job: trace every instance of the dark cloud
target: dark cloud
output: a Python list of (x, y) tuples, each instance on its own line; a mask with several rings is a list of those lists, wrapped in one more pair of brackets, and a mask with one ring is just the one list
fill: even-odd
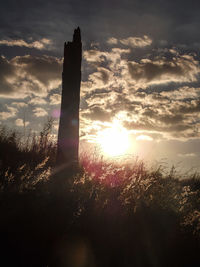
[(197, 100), (193, 100), (184, 102), (177, 103), (179, 104), (175, 106), (170, 110), (175, 113), (179, 113), (184, 115), (185, 114), (189, 114), (196, 113), (200, 112), (200, 101), (199, 99), (195, 99)]
[(0, 93), (7, 94), (9, 94), (13, 92), (14, 88), (13, 89), (12, 84), (9, 83), (9, 79), (11, 79), (14, 75), (15, 77), (15, 67), (11, 64), (10, 63), (5, 57), (1, 56), (0, 59)]
[(172, 124), (170, 125), (176, 124), (182, 122), (183, 122), (184, 118), (184, 114), (168, 113), (167, 114), (168, 110), (164, 109), (164, 108), (160, 110), (164, 113), (159, 115), (158, 110), (157, 110), (152, 106), (151, 108), (147, 108), (142, 111), (142, 115), (146, 117), (152, 118), (159, 122), (161, 122), (167, 125)]
[(167, 91), (163, 91), (159, 94), (160, 96), (171, 100), (177, 100), (188, 101), (194, 99), (198, 99), (200, 96), (200, 88), (198, 87), (193, 87), (191, 83), (191, 86), (183, 86), (176, 88), (177, 87), (172, 87), (171, 90)]
[(104, 95), (112, 91), (110, 90), (109, 90), (102, 88), (104, 89), (96, 89), (89, 92), (86, 92), (84, 96), (85, 99), (87, 100), (96, 96), (100, 96), (98, 97), (103, 98)]
[(56, 0), (46, 0), (42, 1), (38, 0), (30, 2), (24, 0), (18, 1), (7, 0), (1, 4), (0, 17), (1, 30), (0, 39), (8, 37), (16, 39), (25, 39), (27, 41), (30, 36), (34, 41), (44, 37), (52, 39), (59, 45), (60, 55), (62, 46), (64, 40), (70, 40), (72, 31), (75, 26), (80, 25), (83, 30), (85, 42), (101, 42), (107, 38), (114, 36), (119, 39), (125, 39), (130, 36), (137, 36), (141, 37), (146, 34), (155, 39), (166, 40), (172, 43), (183, 43), (192, 44), (200, 40), (199, 34), (199, 27), (200, 21), (198, 12), (200, 5), (199, 1), (193, 0), (192, 2), (176, 0), (163, 1), (157, 0), (153, 1), (145, 0), (137, 0), (133, 1), (127, 0), (122, 1), (118, 0), (113, 1), (95, 1), (87, 0), (83, 1), (79, 0)]
[(109, 80), (110, 71), (104, 68), (99, 68), (98, 71), (100, 72), (101, 78), (104, 84), (107, 84)]
[(97, 106), (93, 107), (90, 107), (90, 108), (87, 113), (83, 113), (82, 116), (88, 119), (95, 121), (95, 120), (98, 121), (110, 121), (110, 116), (109, 112), (108, 112), (105, 110)]
[(157, 119), (165, 124), (169, 125), (170, 124), (176, 124), (182, 122), (183, 122), (184, 116), (180, 114), (175, 115), (169, 114), (171, 115), (167, 114), (164, 114), (166, 115), (159, 116)]
[(183, 56), (176, 56), (171, 60), (165, 58), (161, 58), (155, 61), (152, 61), (148, 59), (143, 59), (140, 63), (132, 62), (128, 62), (128, 69), (132, 79), (137, 82), (142, 81), (148, 83), (155, 82), (160, 83), (173, 82), (171, 81), (178, 82), (191, 81), (195, 81), (197, 73), (200, 71), (198, 63), (192, 56), (185, 55)]
[[(184, 123), (180, 123), (168, 125), (164, 125), (164, 123), (162, 126), (155, 123), (155, 124), (150, 121), (151, 120), (143, 119), (142, 122), (130, 122), (124, 121), (124, 123), (123, 123), (126, 128), (130, 130), (141, 130), (150, 131), (166, 134), (166, 133), (170, 135), (168, 136), (175, 137), (180, 137), (178, 138), (184, 137), (188, 138), (188, 134), (185, 134), (184, 131), (189, 130), (191, 130), (191, 126)], [(195, 135), (192, 136), (195, 137)]]
[(35, 79), (36, 79), (45, 85), (46, 85), (52, 81), (57, 79), (61, 80), (62, 66), (62, 62), (61, 60), (54, 57), (46, 56), (40, 57), (36, 57), (28, 55), (29, 56), (20, 57), (16, 57), (11, 61), (20, 66), (23, 66), (23, 70), (29, 75), (30, 75)]
[(111, 109), (112, 110), (112, 114), (116, 115), (118, 112), (123, 111), (132, 112), (134, 111), (136, 107), (141, 105), (141, 102), (137, 101), (130, 100), (127, 95), (118, 93), (116, 95), (116, 99), (115, 97), (114, 102), (112, 98), (109, 102), (108, 100), (106, 104), (107, 109)]
[(29, 56), (18, 56), (13, 58), (9, 60), (4, 57), (0, 57), (0, 94), (9, 97), (23, 97), (28, 94), (35, 92), (39, 94), (46, 94), (48, 90), (58, 87), (61, 82), (61, 75), (62, 61), (58, 58), (47, 56), (39, 57)]
[(146, 93), (145, 92), (141, 92), (137, 91), (139, 92), (135, 92), (135, 97), (143, 99), (146, 97)]

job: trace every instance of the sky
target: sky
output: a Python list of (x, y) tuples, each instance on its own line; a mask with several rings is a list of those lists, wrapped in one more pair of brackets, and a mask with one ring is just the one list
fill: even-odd
[(199, 30), (200, 26), (200, 2), (195, 0), (188, 1), (172, 0), (103, 0), (99, 1), (93, 0), (60, 0), (26, 1), (2, 0), (0, 14), (0, 123), (23, 133), (25, 124), (25, 134), (30, 131), (38, 133), (42, 130), (44, 124), (49, 116), (54, 117), (54, 124), (53, 133), (56, 139), (60, 104), (62, 63), (64, 41), (71, 41), (74, 29), (79, 25), (81, 29), (83, 48), (80, 118), (80, 136), (81, 144), (91, 146), (95, 145), (95, 139), (99, 132), (111, 127), (117, 120), (128, 133), (132, 142), (127, 153), (130, 157), (137, 156), (145, 160), (160, 163), (169, 166), (176, 165), (180, 170), (199, 170), (200, 150), (200, 38)]

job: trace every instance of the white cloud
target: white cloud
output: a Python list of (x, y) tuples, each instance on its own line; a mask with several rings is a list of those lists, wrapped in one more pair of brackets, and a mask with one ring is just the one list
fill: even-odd
[(15, 117), (18, 111), (19, 110), (13, 107), (7, 106), (6, 104), (6, 110), (8, 111), (4, 111), (0, 112), (0, 119), (3, 120), (7, 120), (7, 119)]
[[(19, 127), (23, 127), (26, 126), (25, 127), (29, 125), (30, 124), (27, 120), (25, 123), (22, 119), (16, 119), (15, 124), (17, 124), (15, 125)], [(26, 125), (24, 125), (24, 124), (25, 124)]]
[[(200, 119), (199, 113), (200, 107), (198, 99), (200, 96), (199, 88), (191, 87), (189, 84), (197, 81), (200, 70), (198, 61), (195, 55), (189, 54), (180, 54), (175, 48), (171, 49), (166, 48), (158, 51), (156, 49), (151, 55), (150, 53), (145, 57), (134, 62), (130, 60), (132, 57), (130, 49), (123, 49), (115, 47), (105, 52), (92, 49), (92, 53), (88, 52), (86, 59), (90, 68), (93, 72), (88, 75), (88, 79), (82, 82), (81, 94), (87, 102), (87, 108), (81, 111), (81, 119), (88, 119), (88, 124), (94, 121), (111, 121), (118, 116), (122, 110), (127, 115), (120, 119), (129, 130), (143, 131), (143, 135), (152, 137), (152, 132), (156, 135), (162, 136), (162, 138), (179, 138), (183, 140), (189, 138), (196, 138), (200, 137), (200, 133), (197, 129), (198, 123)], [(108, 69), (107, 82), (103, 82), (100, 69)], [(151, 85), (154, 90), (148, 90)], [(117, 41), (110, 39), (110, 43)], [(187, 82), (187, 86), (183, 85)], [(180, 88), (177, 89), (179, 83)]]
[(39, 117), (43, 117), (47, 115), (48, 115), (47, 111), (44, 109), (40, 107), (37, 107), (33, 110), (34, 116)]
[(102, 67), (98, 67), (97, 70), (97, 72), (93, 72), (93, 73), (89, 75), (88, 80), (92, 82), (92, 87), (99, 88), (105, 87), (105, 85), (108, 86), (109, 84), (111, 74), (112, 75), (110, 71), (107, 69)]
[(0, 40), (0, 45), (11, 46), (17, 46), (22, 47), (33, 48), (41, 50), (50, 48), (51, 44), (52, 46), (52, 42), (51, 40), (46, 38), (43, 38), (38, 41), (29, 42), (29, 43), (21, 39), (16, 40), (8, 39)]
[(50, 99), (50, 104), (52, 105), (56, 105), (61, 103), (61, 95), (59, 94), (55, 94), (51, 95), (49, 99)]
[(44, 98), (40, 97), (33, 97), (29, 102), (29, 104), (38, 105), (43, 105), (47, 104), (47, 102)]
[(152, 43), (152, 39), (149, 37), (145, 35), (142, 37), (130, 37), (118, 40), (117, 38), (112, 37), (107, 40), (107, 43), (110, 45), (115, 45), (120, 44), (134, 48), (138, 47), (139, 48), (145, 47), (151, 45)]
[(140, 135), (136, 137), (136, 140), (147, 141), (152, 141), (153, 139), (153, 138), (147, 135)]
[(12, 102), (12, 105), (17, 107), (20, 108), (26, 107), (29, 105), (27, 103), (21, 102)]
[(120, 39), (119, 42), (124, 45), (132, 47), (143, 47), (148, 46), (152, 44), (152, 40), (147, 36), (145, 35), (142, 37), (131, 37), (124, 39)]
[(119, 43), (118, 42), (117, 38), (112, 37), (108, 39), (107, 42), (107, 43), (111, 45), (115, 45)]
[(88, 62), (93, 63), (104, 62), (106, 60), (106, 56), (109, 54), (106, 52), (101, 51), (92, 49), (91, 50), (87, 50), (83, 52), (83, 56)]
[(178, 156), (181, 157), (193, 157), (198, 156), (194, 153), (179, 153)]

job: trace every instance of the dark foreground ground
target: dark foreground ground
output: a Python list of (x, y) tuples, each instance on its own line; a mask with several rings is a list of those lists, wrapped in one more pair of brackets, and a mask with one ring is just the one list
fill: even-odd
[(162, 172), (162, 168), (152, 169), (147, 169), (143, 162), (135, 161), (132, 166), (115, 165), (96, 159), (92, 161), (87, 157), (82, 158), (82, 168), (76, 176), (72, 176), (68, 171), (52, 175), (53, 165), (55, 161), (56, 148), (49, 140), (49, 127), (45, 127), (38, 140), (34, 137), (22, 146), (15, 132), (8, 132), (2, 128), (0, 132), (0, 266), (24, 267), (54, 267), (142, 267), (148, 266), (157, 267), (200, 266), (200, 180), (197, 174), (190, 176), (185, 180), (177, 176), (174, 168), (167, 174)]
[(114, 193), (106, 204), (101, 206), (91, 197), (85, 201), (83, 210), (77, 209), (80, 199), (76, 199), (77, 195), (64, 193), (56, 194), (51, 193), (39, 194), (34, 191), (21, 194), (1, 194), (0, 204), (1, 214), (0, 226), (1, 246), (1, 266), (46, 266), (93, 267), (160, 266), (200, 266), (200, 245), (198, 236), (193, 234), (190, 228), (180, 226), (180, 218), (173, 211), (144, 206), (145, 204), (140, 205), (136, 211), (125, 209)]

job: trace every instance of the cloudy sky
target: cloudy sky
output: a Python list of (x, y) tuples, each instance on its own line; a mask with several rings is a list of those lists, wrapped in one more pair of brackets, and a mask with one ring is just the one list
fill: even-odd
[(26, 124), (26, 133), (30, 129), (38, 133), (49, 116), (54, 117), (54, 135), (57, 133), (58, 117), (60, 102), (63, 43), (72, 39), (73, 30), (79, 25), (82, 31), (83, 53), (81, 97), (81, 142), (92, 144), (98, 132), (111, 126), (117, 119), (128, 132), (131, 142), (128, 153), (149, 160), (163, 162), (169, 165), (176, 164), (181, 168), (198, 168), (200, 157), (200, 38), (199, 30), (200, 26), (200, 2), (196, 0), (187, 1), (173, 0), (103, 0), (99, 1), (93, 0), (46, 0), (24, 1), (3, 0), (1, 4), (0, 15), (0, 120), (2, 124), (23, 132)]

